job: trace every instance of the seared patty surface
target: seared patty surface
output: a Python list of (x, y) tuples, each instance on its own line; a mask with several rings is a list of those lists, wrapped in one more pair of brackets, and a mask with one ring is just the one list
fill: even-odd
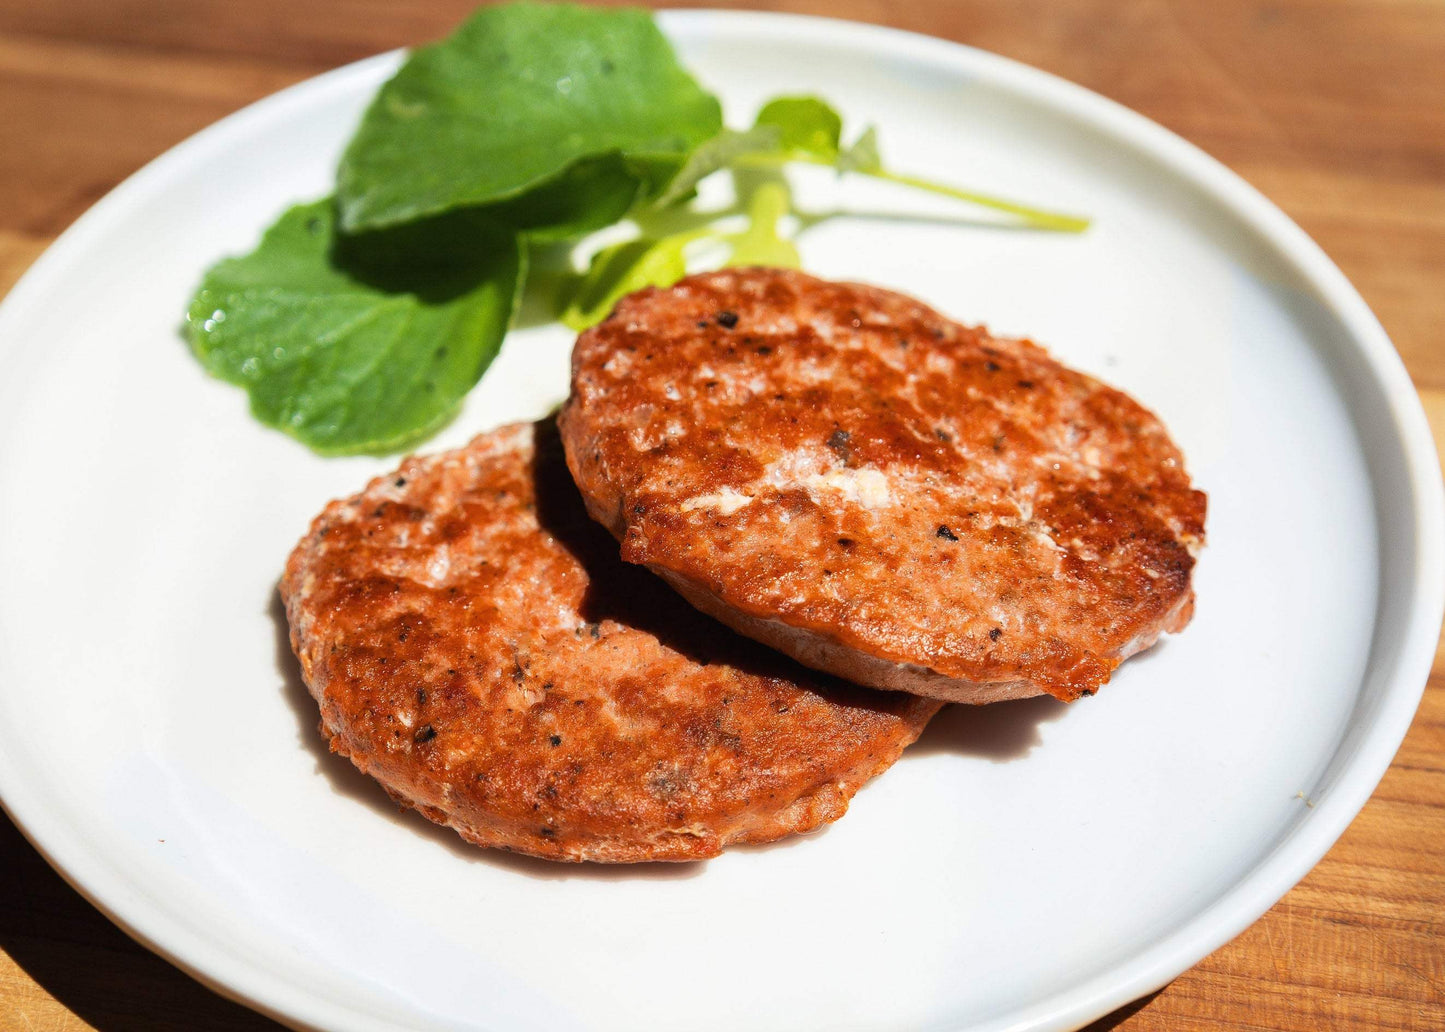
[(684, 604), (652, 574), (619, 561), (615, 542), (588, 518), (564, 464), (553, 427), (511, 426), (477, 437), (466, 449), (409, 460), (355, 497), (329, 504), (291, 555), (281, 587), (297, 656), (333, 748), (379, 781), (395, 798), (476, 843), (554, 859), (611, 861), (688, 860), (712, 856), (729, 843), (769, 841), (838, 819), (861, 784), (890, 765), (939, 707), (932, 701), (863, 689), (814, 673), (727, 630)]
[(652, 568), (700, 609), (814, 667), (868, 684), (972, 703), (1046, 693), (1068, 700), (1096, 691), (1122, 659), (1186, 624), (1192, 613), (1191, 571), (1204, 534), (1205, 495), (1192, 488), (1180, 453), (1157, 418), (1126, 395), (1055, 361), (1040, 347), (955, 323), (909, 297), (869, 286), (827, 282), (791, 270), (741, 269), (706, 274), (626, 297), (607, 320), (581, 335), (574, 350), (572, 392), (559, 420), (570, 467), (592, 515), (621, 540), (623, 559)]

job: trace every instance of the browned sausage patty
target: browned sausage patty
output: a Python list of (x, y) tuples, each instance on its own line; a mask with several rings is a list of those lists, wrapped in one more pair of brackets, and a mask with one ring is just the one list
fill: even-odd
[(1059, 364), (1031, 342), (1001, 339), (951, 321), (911, 298), (868, 286), (827, 282), (791, 271), (747, 269), (693, 276), (666, 290), (645, 290), (624, 299), (609, 318), (580, 337), (574, 350), (572, 392), (560, 420), (570, 468), (593, 516), (621, 540), (623, 559), (652, 567), (701, 610), (811, 666), (868, 684), (972, 703), (1046, 693), (1068, 700), (1096, 691), (1122, 659), (1187, 624), (1192, 612), (1191, 570), (1203, 537), (1205, 495), (1192, 489), (1181, 456), (1158, 419), (1124, 394)]
[(480, 436), (462, 450), (410, 460), (351, 499), (330, 503), (290, 557), (282, 584), (294, 648), (333, 748), (378, 780), (394, 797), (473, 842), (554, 859), (611, 861), (686, 860), (710, 857), (732, 842), (766, 842), (836, 820), (860, 785), (892, 764), (940, 706), (933, 701), (869, 691), (813, 673), (697, 614), (649, 572), (619, 562), (615, 542), (588, 518), (567, 472), (554, 431), (521, 424)]

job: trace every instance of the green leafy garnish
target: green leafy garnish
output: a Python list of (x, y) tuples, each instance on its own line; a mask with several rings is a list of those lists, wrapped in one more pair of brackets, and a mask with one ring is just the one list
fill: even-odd
[(648, 286), (671, 285), (687, 275), (685, 248), (702, 234), (677, 233), (658, 240), (641, 238), (601, 249), (592, 259), (588, 271), (573, 284), (559, 317), (564, 324), (579, 332), (604, 319), (621, 297)]
[[(527, 253), (541, 256), (526, 311), (535, 313), (541, 288), (557, 292), (557, 317), (579, 331), (605, 318), (620, 297), (646, 286), (670, 286), (697, 264), (800, 266), (796, 232), (838, 213), (795, 213), (785, 167), (800, 162), (901, 184), (998, 212), (1006, 226), (1079, 233), (1089, 222), (886, 168), (872, 126), (845, 144), (843, 116), (820, 97), (787, 95), (767, 102), (747, 130), (723, 127), (720, 104), (681, 67), (647, 11), (516, 3), (479, 9), (448, 39), (416, 51), (375, 97), (339, 164), (336, 197), (286, 211), (250, 255), (224, 260), (208, 272), (187, 313), (187, 341), (209, 371), (248, 390), (253, 414), (325, 454), (386, 452), (413, 445), (447, 422), (497, 353), (526, 279)], [(697, 202), (702, 181), (723, 171), (733, 179), (733, 203), (706, 210)], [(625, 227), (578, 272), (571, 246), (596, 229)]]
[[(802, 261), (795, 245), (781, 234), (780, 221), (791, 209), (791, 194), (785, 179), (775, 173), (738, 173), (739, 208), (703, 217), (700, 226), (658, 235), (646, 235), (601, 249), (594, 255), (586, 272), (574, 278), (563, 295), (559, 320), (579, 333), (605, 318), (621, 297), (648, 286), (669, 286), (688, 274), (687, 253), (711, 242), (725, 246), (725, 265), (799, 268)], [(742, 231), (726, 232), (717, 224), (740, 212), (747, 218)], [(636, 217), (644, 223), (655, 221), (640, 212)]]
[(1078, 233), (1088, 228), (1089, 220), (1083, 217), (1050, 211), (975, 191), (968, 191), (923, 177), (886, 169), (881, 159), (876, 130), (869, 126), (850, 147), (841, 148), (841, 117), (825, 102), (815, 97), (785, 97), (770, 101), (758, 115), (758, 124), (778, 127), (782, 132), (781, 145), (774, 151), (759, 151), (738, 156), (734, 163), (741, 167), (776, 167), (793, 161), (834, 167), (841, 173), (857, 173), (962, 201), (1012, 216), (1029, 228)]
[(700, 145), (688, 158), (653, 203), (654, 209), (665, 209), (691, 197), (700, 181), (714, 173), (730, 166), (748, 155), (776, 150), (781, 137), (775, 127), (759, 126), (747, 131), (721, 130), (716, 136)]
[(838, 156), (842, 129), (842, 118), (829, 104), (815, 97), (780, 97), (769, 102), (759, 111), (755, 123), (757, 127), (772, 127), (777, 133), (777, 145), (783, 152), (811, 156), (831, 161)]
[(645, 163), (663, 159), (679, 166), (693, 148), (716, 134), (722, 125), (719, 102), (680, 67), (670, 45), (647, 12), (522, 3), (480, 9), (445, 41), (418, 50), (378, 94), (346, 152), (338, 174), (338, 194), (345, 231), (392, 225), (458, 208), (485, 205), (512, 198), (545, 184), (582, 160), (613, 153)]
[[(842, 146), (843, 120), (836, 110), (816, 96), (777, 97), (764, 105), (749, 131), (723, 130), (697, 148), (646, 211), (632, 213), (643, 234), (638, 239), (601, 251), (579, 283), (561, 317), (570, 328), (582, 330), (606, 317), (617, 299), (644, 286), (667, 286), (687, 273), (684, 249), (708, 239), (727, 246), (726, 265), (801, 266), (797, 247), (781, 234), (780, 221), (791, 209), (791, 193), (779, 170), (793, 162), (830, 166), (840, 174), (855, 173), (895, 182), (1013, 215), (1028, 227), (1077, 233), (1088, 227), (1087, 219), (1051, 212), (889, 170), (882, 163), (875, 129), (867, 127), (850, 146)], [(684, 221), (683, 226), (669, 234), (656, 232), (652, 225), (666, 220), (658, 215), (692, 197), (702, 179), (723, 169), (732, 171), (739, 203), (733, 207)], [(742, 232), (730, 232), (721, 225), (741, 213), (748, 222)]]
[[(425, 227), (420, 234), (349, 239), (338, 237), (331, 199), (291, 208), (265, 235), (259, 247), (247, 257), (226, 260), (210, 269), (187, 314), (187, 333), (193, 351), (212, 374), (248, 389), (253, 415), (324, 454), (377, 453), (404, 448), (446, 423), (500, 348), (523, 272), (515, 233), (471, 217)], [(424, 241), (433, 257), (417, 249)]]
[(546, 243), (570, 240), (618, 222), (648, 190), (647, 184), (620, 155), (608, 155), (578, 162), (554, 179), (519, 197), (481, 209), (493, 221), (515, 227), (534, 242)]
[(779, 222), (791, 209), (791, 195), (785, 182), (780, 178), (757, 183), (750, 192), (747, 207), (749, 223), (745, 230), (725, 238), (732, 248), (726, 263), (731, 266), (760, 266), (794, 268), (801, 268), (801, 258), (795, 245), (781, 235)]
[[(838, 153), (834, 159), (834, 163), (840, 172), (858, 172), (863, 174), (890, 177), (890, 174), (884, 173), (875, 129), (869, 126), (850, 147)], [(923, 188), (951, 195), (953, 188), (943, 187), (939, 184), (929, 184)], [(1057, 218), (1051, 214), (1028, 209), (1037, 216), (1049, 219)], [(1087, 227), (1087, 220), (1074, 220), (1079, 230)], [(1073, 218), (1068, 216), (1057, 216), (1067, 219)]]

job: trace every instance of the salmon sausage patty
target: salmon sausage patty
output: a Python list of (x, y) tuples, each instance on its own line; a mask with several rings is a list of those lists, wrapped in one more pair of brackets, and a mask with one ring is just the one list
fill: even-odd
[(553, 859), (609, 861), (688, 860), (710, 857), (730, 843), (766, 842), (836, 820), (860, 785), (892, 764), (940, 706), (934, 701), (871, 691), (819, 675), (732, 633), (685, 605), (652, 574), (619, 561), (615, 542), (588, 518), (566, 469), (554, 428), (519, 424), (480, 436), (462, 450), (410, 460), (354, 497), (329, 504), (291, 555), (282, 584), (293, 644), (332, 748), (379, 781), (394, 798), (477, 843)]
[(1192, 488), (1180, 453), (1157, 418), (1124, 394), (1058, 363), (1038, 346), (957, 324), (909, 297), (863, 285), (826, 282), (791, 270), (741, 269), (704, 274), (624, 298), (609, 318), (581, 336), (574, 349), (572, 390), (560, 421), (569, 466), (592, 515), (620, 540), (623, 559), (652, 568), (700, 610), (810, 666), (870, 685), (972, 703), (1047, 693), (1068, 701), (1095, 691), (1123, 659), (1187, 624), (1193, 609), (1191, 571), (1204, 534), (1205, 495)]

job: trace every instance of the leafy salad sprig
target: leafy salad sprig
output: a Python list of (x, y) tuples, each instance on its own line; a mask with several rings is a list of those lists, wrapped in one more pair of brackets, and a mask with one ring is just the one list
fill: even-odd
[[(1028, 228), (1079, 233), (1088, 221), (886, 169), (872, 128), (844, 146), (841, 115), (816, 97), (781, 97), (766, 103), (748, 130), (725, 128), (718, 101), (690, 76), (646, 11), (519, 3), (481, 9), (447, 39), (414, 52), (371, 103), (339, 166), (335, 196), (288, 209), (249, 255), (223, 260), (208, 271), (188, 310), (185, 335), (209, 372), (248, 390), (253, 415), (324, 454), (384, 453), (411, 446), (446, 424), (496, 355), (528, 284), (529, 260), (567, 248), (596, 230), (624, 223), (629, 238), (596, 251), (584, 272), (564, 268), (557, 300), (558, 317), (577, 330), (604, 318), (618, 298), (643, 286), (672, 284), (707, 253), (724, 264), (798, 267), (800, 254), (784, 230), (785, 216), (796, 215), (783, 167), (800, 162), (904, 184), (995, 211)], [(731, 208), (702, 212), (694, 203), (701, 181), (724, 170), (733, 175), (738, 200)]]

